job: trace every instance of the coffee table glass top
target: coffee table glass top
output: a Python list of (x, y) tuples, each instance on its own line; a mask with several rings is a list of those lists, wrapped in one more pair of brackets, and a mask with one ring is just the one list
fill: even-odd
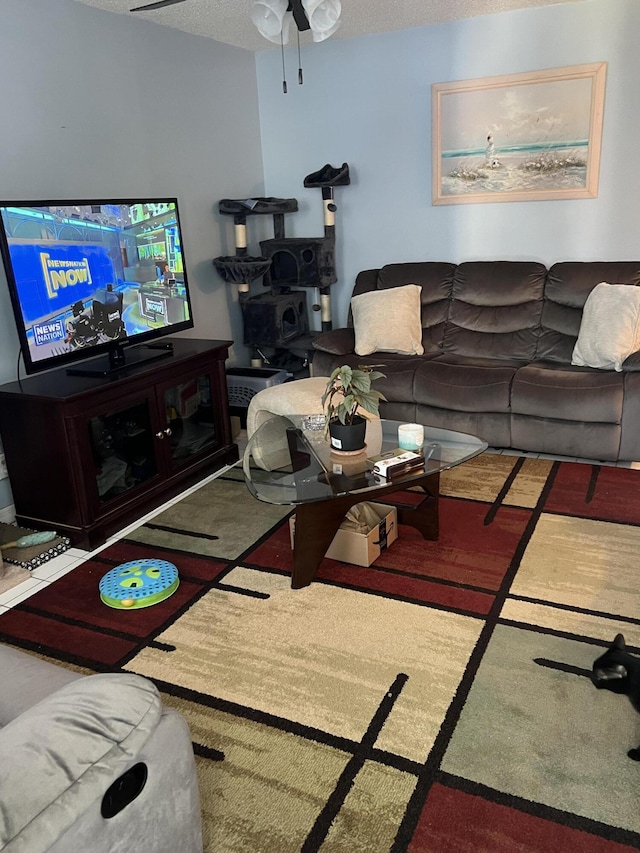
[(268, 503), (285, 505), (306, 503), (340, 497), (351, 493), (366, 493), (372, 496), (378, 490), (388, 488), (391, 483), (403, 487), (415, 480), (449, 469), (482, 453), (487, 449), (487, 442), (469, 434), (424, 426), (424, 466), (389, 480), (375, 476), (366, 458), (390, 452), (398, 447), (398, 421), (373, 419), (367, 422), (366, 450), (359, 454), (351, 455), (332, 451), (322, 425), (312, 415), (273, 416), (258, 428), (249, 440), (243, 459), (244, 474), (248, 488), (255, 497)]

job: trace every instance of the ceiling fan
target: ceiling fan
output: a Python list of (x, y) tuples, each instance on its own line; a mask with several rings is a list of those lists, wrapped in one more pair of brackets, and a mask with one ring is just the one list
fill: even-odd
[[(332, 34), (337, 28), (340, 16), (340, 0), (257, 0), (254, 4), (254, 10), (252, 17), (261, 34), (272, 41), (280, 41), (280, 33), (288, 28), (286, 23), (287, 13), (291, 14), (299, 31), (313, 29), (314, 40), (323, 40)], [(186, 0), (157, 0), (155, 2), (132, 8), (130, 12), (154, 10), (184, 2)]]
[[(293, 12), (293, 16), (297, 26), (300, 31), (306, 30), (310, 29), (309, 21), (305, 12), (302, 6), (302, 0), (289, 0), (287, 11)], [(186, 0), (157, 0), (155, 2), (130, 9), (130, 12), (144, 11), (157, 9), (177, 4)]]
[[(303, 78), (300, 60), (300, 32), (310, 30), (314, 42), (323, 41), (333, 35), (340, 25), (341, 7), (341, 0), (253, 0), (251, 15), (251, 19), (262, 36), (273, 42), (281, 45), (283, 66), (283, 92), (287, 92), (284, 55), (284, 44), (288, 43), (289, 23), (294, 20), (298, 33), (298, 82), (302, 84)], [(154, 10), (184, 2), (186, 0), (157, 0), (151, 3), (130, 9), (131, 12)]]

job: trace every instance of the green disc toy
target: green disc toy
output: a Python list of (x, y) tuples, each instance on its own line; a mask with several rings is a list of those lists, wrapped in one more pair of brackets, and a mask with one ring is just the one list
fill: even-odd
[(100, 597), (103, 603), (111, 608), (132, 610), (151, 606), (165, 600), (175, 592), (179, 584), (178, 569), (171, 563), (158, 559), (142, 559), (124, 563), (114, 568), (102, 577), (99, 584)]

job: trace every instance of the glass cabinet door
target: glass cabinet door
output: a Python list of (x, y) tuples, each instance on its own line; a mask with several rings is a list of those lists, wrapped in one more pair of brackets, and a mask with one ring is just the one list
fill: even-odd
[(216, 445), (218, 441), (216, 430), (212, 396), (211, 380), (209, 374), (202, 374), (197, 377), (165, 389), (164, 394), (164, 408), (167, 427), (165, 431), (169, 444), (171, 459), (174, 465), (182, 464), (191, 458)]
[(101, 502), (110, 500), (126, 492), (154, 476), (158, 473), (149, 404), (146, 400), (113, 413), (101, 414), (90, 418), (88, 423), (89, 439), (94, 461), (98, 494)]

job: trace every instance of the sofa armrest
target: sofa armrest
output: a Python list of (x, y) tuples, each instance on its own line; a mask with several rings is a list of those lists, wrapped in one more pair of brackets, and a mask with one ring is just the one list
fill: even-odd
[(87, 676), (73, 681), (31, 707), (0, 730), (0, 848), (28, 850), (32, 853), (48, 850), (91, 804), (100, 800), (111, 784), (133, 764), (138, 754), (158, 725), (162, 707), (158, 691), (150, 681), (133, 674), (120, 673)]
[[(183, 716), (171, 707), (164, 705), (159, 724), (136, 757), (136, 767), (141, 763), (147, 768), (148, 773), (144, 789), (121, 811), (109, 820), (102, 815), (102, 798), (95, 801), (49, 849), (46, 853), (70, 853), (75, 850), (84, 853), (131, 853), (139, 851), (160, 853), (203, 853), (201, 808), (195, 759), (189, 729)], [(127, 775), (126, 771), (113, 785), (119, 786)], [(128, 785), (123, 789), (127, 795)]]
[(321, 334), (313, 340), (313, 348), (319, 350), (335, 355), (342, 355), (353, 354), (355, 347), (355, 334), (353, 328), (349, 327), (327, 331)]

